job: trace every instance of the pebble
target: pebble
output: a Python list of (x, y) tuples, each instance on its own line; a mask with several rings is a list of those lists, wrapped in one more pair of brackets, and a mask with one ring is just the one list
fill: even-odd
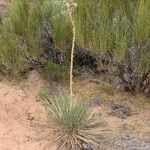
[(19, 90), (19, 94), (18, 95), (23, 98), (26, 98), (27, 97), (27, 93), (23, 90)]

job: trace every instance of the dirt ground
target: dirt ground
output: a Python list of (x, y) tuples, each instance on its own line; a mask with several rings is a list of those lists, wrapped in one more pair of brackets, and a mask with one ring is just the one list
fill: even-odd
[[(28, 78), (21, 82), (14, 84), (14, 82), (9, 82), (5, 80), (0, 81), (0, 150), (44, 150), (48, 145), (47, 149), (56, 150), (55, 144), (49, 144), (53, 141), (51, 136), (42, 139), (42, 132), (37, 133), (39, 127), (36, 126), (36, 121), (39, 124), (47, 121), (45, 111), (40, 100), (39, 99), (38, 94), (39, 90), (47, 84), (40, 76), (36, 71), (29, 74)], [(133, 97), (128, 95), (122, 94), (121, 97), (116, 94), (110, 94), (103, 92), (103, 88), (96, 84), (90, 82), (86, 80), (76, 80), (75, 83), (74, 90), (79, 93), (87, 99), (89, 98), (93, 99), (93, 104), (92, 109), (94, 109), (98, 112), (102, 119), (102, 128), (105, 128), (112, 132), (102, 135), (102, 139), (108, 148), (106, 150), (150, 150), (150, 105), (149, 100), (143, 101), (140, 102), (140, 97)], [(135, 105), (135, 110), (139, 113), (123, 119), (117, 116), (108, 116), (108, 114), (111, 110), (109, 107), (110, 98), (115, 100), (113, 101), (117, 103), (124, 101), (130, 106)], [(95, 97), (91, 97), (91, 95), (96, 95), (96, 98), (102, 100), (100, 105), (94, 102)], [(120, 97), (121, 100), (117, 101)]]
[[(31, 125), (35, 120), (39, 120), (40, 118), (45, 119), (45, 116), (44, 109), (37, 97), (37, 94), (40, 89), (43, 85), (43, 82), (38, 75), (31, 75), (28, 79), (27, 81), (21, 83), (16, 85), (7, 81), (3, 80), (4, 81), (0, 81), (0, 150), (41, 150), (51, 141), (45, 141), (41, 139), (39, 140), (35, 138), (38, 136)], [(50, 149), (53, 150), (53, 146), (51, 144)]]

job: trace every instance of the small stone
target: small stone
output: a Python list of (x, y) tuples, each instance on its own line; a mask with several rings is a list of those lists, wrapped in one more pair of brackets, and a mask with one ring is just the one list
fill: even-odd
[(20, 90), (19, 92), (19, 96), (23, 98), (27, 97), (27, 93), (23, 90)]
[(8, 95), (8, 92), (7, 92), (3, 94), (5, 95), (4, 96)]

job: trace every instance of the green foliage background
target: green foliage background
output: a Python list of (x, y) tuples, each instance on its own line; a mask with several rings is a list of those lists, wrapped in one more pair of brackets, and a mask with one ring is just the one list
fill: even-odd
[[(76, 43), (80, 46), (90, 48), (91, 50), (99, 52), (105, 54), (108, 52), (112, 54), (115, 60), (122, 62), (129, 62), (129, 50), (133, 45), (133, 41), (137, 42), (138, 48), (137, 50), (139, 58), (138, 61), (138, 66), (139, 72), (143, 72), (150, 68), (150, 12), (150, 4), (149, 0), (87, 0), (89, 1), (81, 0), (75, 0), (73, 8), (73, 13), (76, 26)], [(42, 26), (46, 20), (50, 20), (52, 24), (53, 30), (53, 36), (56, 47), (65, 48), (66, 44), (70, 44), (72, 38), (70, 21), (69, 21), (65, 2), (58, 0), (34, 0), (30, 1), (22, 0), (13, 0), (8, 18), (3, 19), (2, 31), (2, 35), (0, 41), (0, 62), (9, 68), (15, 68), (17, 73), (25, 67), (26, 63), (29, 59), (37, 59), (40, 55), (42, 51), (40, 44), (40, 33)], [(23, 39), (24, 43), (20, 45), (20, 39)]]

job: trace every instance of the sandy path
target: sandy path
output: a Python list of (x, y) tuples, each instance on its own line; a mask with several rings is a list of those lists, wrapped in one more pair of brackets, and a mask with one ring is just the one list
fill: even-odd
[[(0, 84), (0, 150), (42, 150), (44, 147), (49, 142), (45, 141), (35, 140), (35, 133), (32, 128), (31, 125), (32, 120), (36, 120), (40, 118), (44, 118), (45, 114), (44, 113), (44, 109), (41, 104), (37, 97), (37, 93), (43, 84), (42, 80), (38, 77), (36, 75), (36, 77), (33, 81), (32, 76), (29, 80), (29, 81), (18, 86), (12, 84), (5, 81), (1, 81)], [(49, 149), (53, 150), (52, 147)]]

